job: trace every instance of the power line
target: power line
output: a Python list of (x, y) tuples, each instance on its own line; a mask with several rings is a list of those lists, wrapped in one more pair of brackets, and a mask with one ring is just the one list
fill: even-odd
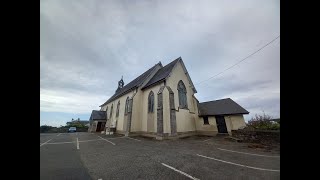
[(247, 59), (261, 50), (272, 43), (277, 39), (281, 36), (280, 35), (278, 36), (271, 41), (266, 44), (262, 47), (246, 57), (234, 64), (226, 69), (211, 77), (207, 79), (195, 84), (196, 85), (200, 84), (217, 76), (228, 70), (237, 65), (243, 61)]

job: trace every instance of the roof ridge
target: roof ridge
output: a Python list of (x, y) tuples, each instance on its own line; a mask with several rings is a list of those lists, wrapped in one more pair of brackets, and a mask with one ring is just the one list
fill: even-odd
[(213, 101), (199, 102), (202, 103), (206, 103), (218, 101), (225, 100), (229, 99), (233, 101), (231, 98), (222, 98), (224, 99), (211, 100)]
[[(154, 68), (154, 67), (158, 65), (159, 64), (156, 64), (150, 68), (149, 69), (145, 71), (137, 77), (131, 81), (126, 85), (123, 87), (123, 88), (127, 86), (135, 80), (137, 79), (146, 73), (150, 70)], [(116, 93), (115, 92), (115, 94), (116, 94)]]
[[(146, 85), (141, 88), (144, 89), (157, 83), (162, 82), (163, 79), (167, 78), (170, 73), (175, 65), (180, 59), (181, 61), (181, 57), (179, 57), (177, 58), (164, 66), (158, 70), (155, 74), (149, 81)], [(165, 76), (158, 77), (162, 72), (164, 75)], [(168, 67), (169, 69), (169, 71), (168, 72), (164, 72)]]
[(222, 115), (241, 114), (249, 114), (249, 112), (244, 108), (236, 102), (234, 101), (230, 98), (226, 98), (224, 99), (220, 99), (218, 100), (201, 103), (199, 103), (199, 109), (200, 113), (199, 114), (200, 116), (211, 115)]
[(147, 76), (145, 75), (150, 74), (155, 67), (159, 65), (160, 62), (145, 71), (137, 77), (131, 81), (123, 87), (117, 92), (114, 93), (106, 102), (101, 105), (100, 106), (100, 107), (108, 103), (121, 96), (132, 89), (141, 85), (141, 82), (139, 81), (143, 81), (147, 78), (143, 76)]

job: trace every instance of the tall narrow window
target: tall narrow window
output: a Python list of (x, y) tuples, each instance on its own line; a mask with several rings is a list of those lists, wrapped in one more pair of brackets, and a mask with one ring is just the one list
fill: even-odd
[(110, 118), (112, 118), (113, 107), (113, 103), (110, 110)]
[(148, 112), (150, 113), (154, 112), (154, 94), (152, 91), (149, 93), (148, 100)]
[(130, 99), (128, 102), (128, 113), (131, 112), (132, 112), (132, 105), (133, 99)]
[(117, 118), (119, 116), (119, 112), (120, 104), (120, 100), (119, 100), (117, 105), (116, 116)]
[(106, 115), (106, 120), (108, 120), (108, 113), (107, 115), (108, 111), (108, 106), (106, 109), (105, 117)]
[(186, 109), (188, 108), (187, 101), (187, 93), (186, 88), (182, 80), (180, 80), (178, 84), (178, 89), (177, 87), (178, 91), (179, 101), (179, 106), (180, 108), (184, 108)]
[(125, 114), (129, 113), (128, 112), (129, 102), (129, 97), (127, 97), (125, 105)]
[(205, 125), (209, 125), (208, 116), (204, 116), (203, 118), (204, 122)]

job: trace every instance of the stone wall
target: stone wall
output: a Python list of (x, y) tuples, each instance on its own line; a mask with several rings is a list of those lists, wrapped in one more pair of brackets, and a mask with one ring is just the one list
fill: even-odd
[(233, 137), (241, 139), (244, 142), (254, 143), (269, 144), (279, 144), (280, 142), (280, 131), (272, 130), (232, 130), (232, 135)]

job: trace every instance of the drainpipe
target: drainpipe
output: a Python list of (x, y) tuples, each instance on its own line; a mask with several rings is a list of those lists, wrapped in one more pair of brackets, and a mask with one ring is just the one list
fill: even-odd
[(131, 127), (132, 118), (133, 104), (133, 99), (134, 97), (137, 93), (138, 89), (136, 87), (136, 90), (133, 95), (130, 99), (131, 102), (129, 108), (130, 112), (129, 116), (130, 116), (129, 120), (130, 118), (130, 121), (127, 121), (127, 133), (126, 131), (125, 136), (129, 136), (129, 134)]
[(229, 120), (230, 128), (230, 134), (232, 137), (233, 124), (231, 120), (231, 116), (228, 116)]

